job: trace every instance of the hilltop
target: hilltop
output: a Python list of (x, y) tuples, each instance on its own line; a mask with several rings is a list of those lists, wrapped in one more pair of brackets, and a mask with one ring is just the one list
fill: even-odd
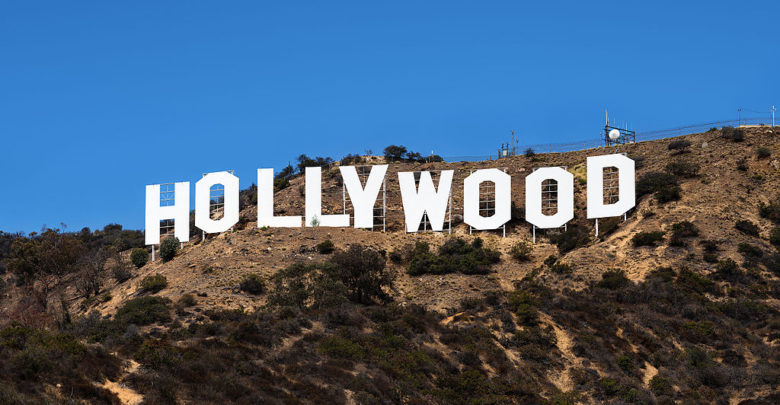
[[(539, 153), (482, 162), (388, 163), (386, 231), (311, 227), (297, 229), (257, 228), (254, 192), (242, 192), (240, 221), (233, 231), (200, 239), (199, 233), (169, 261), (157, 260), (127, 271), (126, 277), (113, 277), (114, 269), (128, 265), (131, 249), (121, 249), (94, 272), (98, 287), (83, 293), (83, 270), (58, 273), (44, 311), (29, 301), (31, 287), (40, 288), (31, 263), (30, 280), (10, 271), (3, 275), (0, 328), (0, 402), (68, 399), (68, 386), (77, 398), (92, 401), (136, 403), (204, 402), (353, 403), (778, 403), (780, 380), (780, 255), (780, 129), (757, 127), (736, 129), (727, 128), (675, 138), (565, 153)], [(622, 152), (637, 162), (637, 205), (625, 217), (601, 221), (599, 236), (585, 216), (585, 163), (588, 156)], [(452, 233), (404, 232), (397, 172), (454, 169)], [(562, 231), (537, 231), (537, 243), (531, 244), (531, 225), (523, 221), (524, 177), (536, 167), (563, 166), (575, 175), (575, 219)], [(462, 221), (462, 181), (473, 169), (504, 168), (512, 177), (513, 219), (502, 232), (471, 232)], [(275, 196), (277, 214), (303, 215), (303, 177), (295, 175)], [(336, 164), (323, 171), (323, 213), (342, 213), (342, 182)], [(19, 250), (6, 258), (6, 268), (22, 269)], [(160, 289), (138, 287), (149, 276), (165, 280)], [(76, 363), (101, 364), (83, 374), (66, 370)], [(137, 238), (128, 233), (117, 240)]]

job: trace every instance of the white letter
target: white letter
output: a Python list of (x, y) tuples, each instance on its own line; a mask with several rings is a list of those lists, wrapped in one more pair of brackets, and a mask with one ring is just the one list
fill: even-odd
[(171, 219), (175, 221), (174, 233), (181, 243), (189, 241), (189, 205), (190, 199), (189, 186), (189, 182), (177, 182), (174, 186), (174, 205), (160, 207), (160, 185), (146, 185), (146, 192), (145, 240), (146, 245), (160, 244), (160, 221)]
[(347, 166), (339, 167), (343, 180), (345, 186), (349, 195), (354, 211), (354, 228), (372, 228), (374, 220), (374, 206), (385, 176), (388, 165), (377, 165), (372, 167), (364, 189), (363, 188), (354, 166)]
[[(613, 154), (587, 158), (587, 218), (589, 219), (620, 216), (635, 206), (635, 162), (631, 159), (620, 154)], [(603, 204), (603, 170), (607, 167), (614, 167), (618, 169), (618, 201), (611, 204)]]
[[(561, 227), (573, 218), (573, 207), (574, 203), (573, 188), (573, 175), (560, 167), (549, 167), (535, 170), (533, 173), (526, 177), (526, 220), (532, 224), (539, 228), (554, 228)], [(548, 179), (557, 180), (557, 212), (553, 215), (546, 215), (542, 213), (542, 201), (541, 190), (543, 181)]]
[(405, 217), (407, 232), (417, 232), (424, 213), (427, 213), (433, 231), (442, 231), (446, 211), (448, 204), (454, 170), (442, 170), (440, 174), (438, 192), (435, 187), (430, 172), (424, 171), (420, 172), (419, 190), (415, 188), (414, 172), (399, 172), (398, 175)]
[[(196, 183), (195, 198), (195, 225), (206, 233), (218, 233), (227, 231), (239, 221), (239, 179), (232, 174), (226, 171), (211, 173), (207, 174)], [(220, 184), (224, 187), (223, 206), (224, 214), (222, 218), (218, 220), (211, 219), (210, 214), (210, 188), (216, 184)]]
[(349, 214), (326, 215), (322, 215), (321, 210), (321, 167), (305, 167), (305, 208), (306, 226), (343, 227), (349, 227)]
[[(464, 222), (477, 230), (487, 230), (496, 229), (500, 227), (511, 219), (511, 176), (498, 169), (493, 168), (475, 171), (464, 180)], [(479, 203), (480, 193), (480, 184), (487, 181), (493, 182), (495, 186), (495, 211), (493, 215), (489, 217), (481, 217)]]
[(301, 226), (301, 216), (274, 216), (274, 188), (273, 169), (258, 169), (257, 194), (258, 192), (257, 223), (257, 227), (285, 227), (289, 228)]

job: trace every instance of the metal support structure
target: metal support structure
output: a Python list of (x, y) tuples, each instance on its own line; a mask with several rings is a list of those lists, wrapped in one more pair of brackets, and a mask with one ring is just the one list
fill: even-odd
[(774, 105), (772, 106), (771, 106), (772, 124), (771, 124), (774, 129), (775, 126), (775, 110), (776, 110)]

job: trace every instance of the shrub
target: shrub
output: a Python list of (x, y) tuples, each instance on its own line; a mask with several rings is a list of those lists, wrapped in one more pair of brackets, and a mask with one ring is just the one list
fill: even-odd
[(608, 289), (615, 290), (623, 288), (627, 286), (631, 283), (629, 279), (625, 276), (625, 272), (622, 270), (609, 270), (602, 274), (602, 280), (596, 283), (596, 287)]
[(763, 256), (763, 251), (758, 247), (754, 245), (747, 243), (740, 243), (738, 246), (738, 251), (742, 254), (747, 258), (759, 258)]
[(142, 267), (148, 262), (149, 256), (148, 251), (144, 248), (134, 248), (131, 253), (131, 260), (134, 265), (138, 268)]
[(250, 274), (245, 276), (242, 280), (239, 285), (240, 290), (253, 295), (257, 295), (262, 294), (265, 290), (265, 283), (263, 279), (260, 275), (256, 274)]
[(633, 246), (637, 247), (646, 246), (653, 246), (659, 241), (663, 240), (664, 232), (660, 231), (656, 231), (652, 232), (640, 232), (633, 236), (632, 241)]
[(748, 165), (747, 160), (746, 158), (742, 158), (737, 161), (737, 170), (744, 172), (748, 171)]
[(316, 245), (316, 250), (321, 254), (328, 254), (332, 253), (335, 249), (334, 244), (328, 239)]
[(690, 142), (686, 140), (677, 140), (670, 142), (668, 145), (668, 150), (672, 151), (676, 151), (678, 153), (682, 153), (688, 150), (686, 149), (691, 146), (691, 142)]
[(481, 238), (475, 238), (470, 244), (460, 238), (451, 238), (440, 247), (437, 256), (430, 252), (429, 244), (422, 242), (418, 242), (410, 255), (407, 271), (409, 275), (418, 275), (427, 273), (438, 274), (443, 274), (457, 272), (465, 274), (487, 274), (490, 270), (490, 266), (500, 261), (500, 253), (482, 246)]
[(771, 150), (765, 147), (761, 147), (756, 150), (756, 155), (758, 159), (765, 159), (771, 157)]
[(347, 155), (343, 157), (340, 161), (340, 165), (343, 166), (359, 164), (363, 162), (363, 158), (359, 155), (355, 154), (347, 154)]
[(117, 256), (113, 262), (111, 262), (110, 267), (111, 273), (113, 277), (116, 281), (120, 283), (126, 281), (132, 277), (131, 266), (133, 266), (120, 256)]
[(355, 360), (360, 360), (366, 355), (362, 345), (347, 338), (337, 335), (332, 335), (322, 339), (317, 346), (317, 350), (333, 357)]
[(674, 389), (672, 385), (668, 379), (663, 377), (659, 375), (655, 375), (650, 381), (649, 386), (652, 392), (657, 396), (669, 396), (674, 393)]
[(173, 259), (176, 255), (179, 249), (180, 245), (178, 238), (171, 236), (165, 238), (162, 242), (160, 246), (160, 257), (162, 258), (163, 262), (167, 262)]
[(675, 246), (685, 246), (684, 238), (694, 237), (699, 235), (699, 231), (694, 224), (688, 221), (684, 221), (676, 223), (672, 226), (672, 233), (670, 243), (670, 245)]
[(711, 292), (713, 291), (715, 284), (710, 280), (686, 268), (682, 268), (677, 276), (676, 284), (684, 288), (698, 293)]
[(768, 204), (760, 203), (759, 208), (759, 213), (762, 218), (765, 218), (770, 220), (776, 224), (780, 224), (780, 196), (777, 200)]
[(186, 294), (182, 296), (181, 296), (177, 302), (177, 305), (183, 308), (189, 307), (193, 306), (197, 304), (196, 298), (191, 294)]
[(680, 194), (681, 190), (678, 184), (678, 177), (672, 174), (659, 172), (653, 172), (645, 175), (638, 180), (636, 186), (637, 198), (647, 194), (653, 194), (659, 203), (663, 203), (680, 199)]
[(633, 360), (630, 356), (625, 355), (618, 357), (616, 360), (617, 365), (626, 373), (630, 373), (633, 371), (634, 367), (634, 362)]
[(389, 287), (392, 283), (391, 275), (385, 271), (386, 262), (384, 254), (361, 245), (351, 245), (348, 250), (335, 253), (329, 262), (334, 266), (325, 268), (325, 273), (330, 277), (342, 283), (346, 288), (349, 300), (358, 303), (369, 304), (375, 301), (386, 301), (389, 297), (382, 288)]
[(117, 312), (115, 318), (116, 320), (125, 324), (134, 324), (139, 326), (148, 325), (157, 322), (167, 322), (171, 320), (169, 303), (170, 305), (170, 300), (166, 298), (151, 296), (129, 299)]
[(780, 227), (775, 227), (770, 231), (770, 235), (769, 239), (770, 243), (778, 247), (780, 247)]
[(724, 280), (733, 281), (737, 281), (742, 278), (743, 272), (739, 268), (738, 264), (734, 260), (730, 259), (725, 259), (727, 260), (720, 261), (716, 267), (715, 275), (720, 279)]
[(383, 151), (386, 162), (390, 163), (403, 160), (407, 152), (407, 148), (403, 146), (395, 145), (389, 145)]
[(519, 324), (528, 326), (537, 324), (538, 318), (537, 300), (533, 295), (526, 291), (512, 291), (508, 297), (508, 303), (510, 307), (514, 309), (518, 317)]
[(144, 277), (140, 283), (140, 287), (143, 292), (147, 292), (154, 293), (158, 292), (168, 286), (167, 278), (163, 275), (157, 273), (157, 274)]
[(533, 246), (526, 241), (519, 241), (511, 246), (509, 253), (511, 257), (518, 261), (529, 261), (531, 258), (531, 254), (533, 250)]
[(665, 282), (669, 282), (673, 281), (676, 276), (675, 271), (670, 267), (660, 267), (648, 273), (648, 278), (652, 279), (656, 279)]
[(611, 218), (601, 218), (599, 221), (599, 235), (602, 239), (611, 234), (617, 229), (622, 221), (622, 217), (613, 217)]
[(572, 271), (571, 267), (569, 264), (558, 261), (551, 265), (550, 268), (553, 273), (560, 274), (570, 274)]
[(752, 222), (748, 220), (741, 220), (736, 222), (735, 228), (741, 232), (751, 236), (759, 236), (759, 229), (757, 225)]
[(527, 148), (524, 153), (525, 157), (529, 158), (533, 158), (535, 155), (535, 151), (531, 148)]
[(585, 246), (590, 240), (590, 233), (582, 227), (571, 225), (564, 231), (556, 234), (550, 235), (549, 239), (553, 243), (557, 245), (558, 249), (561, 254), (568, 252), (582, 246)]
[(677, 161), (675, 162), (671, 162), (666, 165), (666, 171), (671, 174), (677, 176), (685, 178), (692, 178), (698, 176), (700, 168), (700, 165), (696, 163), (684, 161)]
[(745, 138), (744, 131), (740, 129), (736, 129), (729, 126), (721, 128), (722, 136), (726, 139), (732, 140), (734, 142), (742, 142)]

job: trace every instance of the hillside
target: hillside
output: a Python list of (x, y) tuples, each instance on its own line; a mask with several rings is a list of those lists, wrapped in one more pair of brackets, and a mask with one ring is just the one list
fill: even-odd
[[(130, 249), (121, 249), (98, 270), (96, 293), (85, 293), (79, 282), (84, 273), (58, 272), (44, 310), (28, 302), (31, 289), (40, 288), (41, 279), (25, 279), (10, 270), (3, 275), (0, 327), (0, 403), (81, 400), (112, 403), (560, 403), (694, 403), (767, 404), (780, 402), (780, 255), (780, 129), (759, 127), (721, 130), (606, 149), (521, 156), (483, 162), (391, 163), (387, 176), (387, 232), (336, 228), (258, 229), (252, 193), (242, 193), (241, 221), (233, 231), (190, 241), (169, 261), (156, 260), (130, 272), (124, 281), (110, 275), (120, 259), (128, 260)], [(626, 219), (602, 220), (600, 236), (594, 237), (593, 222), (585, 219), (585, 157), (616, 152), (625, 153), (637, 162), (638, 200)], [(453, 169), (453, 233), (405, 233), (396, 172)], [(564, 166), (575, 175), (575, 217), (565, 232), (537, 231), (537, 244), (531, 244), (531, 225), (523, 221), (524, 178), (535, 167)], [(513, 219), (505, 232), (473, 232), (462, 222), (462, 182), (472, 169), (504, 167), (512, 177)], [(342, 187), (336, 165), (323, 172), (323, 213), (342, 213)], [(277, 214), (303, 215), (302, 175), (275, 195)], [(160, 274), (168, 284), (157, 292), (140, 289), (141, 279)], [(8, 256), (6, 266), (16, 257), (15, 269), (24, 268), (20, 256)], [(337, 251), (317, 249), (327, 239)], [(259, 275), (254, 289), (247, 279)], [(527, 257), (517, 253), (530, 246)]]

